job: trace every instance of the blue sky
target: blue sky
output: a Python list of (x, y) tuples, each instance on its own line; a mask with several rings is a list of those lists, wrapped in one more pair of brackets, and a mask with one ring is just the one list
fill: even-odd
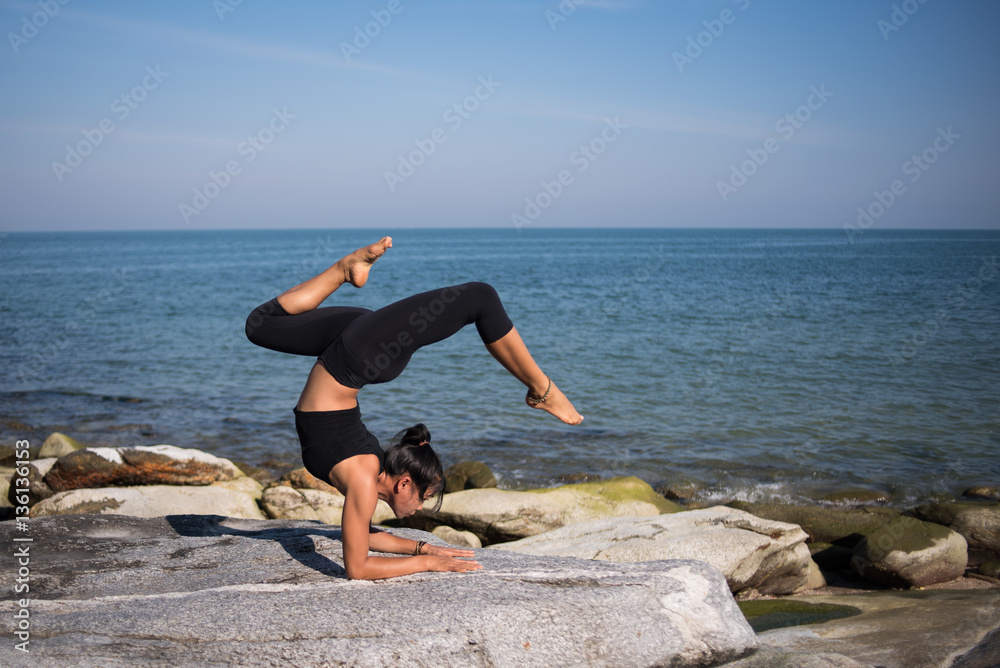
[[(998, 85), (1000, 2), (962, 0), (764, 2), (760, 0), (638, 0), (281, 2), (214, 0), (151, 2), (46, 0), (0, 3), (2, 98), (0, 105), (0, 230), (185, 229), (315, 227), (331, 228), (559, 226), (772, 227), (825, 228), (874, 224), (881, 228), (999, 228), (1000, 224)], [(859, 207), (874, 217), (859, 223)]]

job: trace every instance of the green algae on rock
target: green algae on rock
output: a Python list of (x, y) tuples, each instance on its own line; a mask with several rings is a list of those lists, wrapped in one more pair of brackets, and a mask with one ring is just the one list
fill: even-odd
[(968, 543), (970, 550), (981, 550), (1000, 558), (1000, 503), (992, 503), (969, 501), (959, 501), (951, 503), (933, 503), (921, 505), (913, 511), (913, 515), (922, 520), (945, 525), (961, 534)]
[(755, 632), (760, 633), (772, 629), (819, 623), (830, 620), (849, 617), (862, 613), (858, 608), (828, 603), (810, 603), (787, 599), (778, 599), (774, 600), (761, 600), (737, 601), (738, 606), (751, 625)]
[(837, 509), (787, 504), (742, 502), (736, 501), (727, 505), (763, 518), (799, 525), (809, 536), (810, 542), (819, 542), (830, 543), (852, 548), (867, 534), (901, 514), (899, 509), (879, 507), (868, 507), (852, 509)]
[(944, 526), (904, 516), (895, 519), (870, 533), (855, 548), (851, 564), (861, 576), (870, 581), (896, 587), (921, 587), (958, 578), (964, 573), (967, 563), (967, 543), (961, 535)]

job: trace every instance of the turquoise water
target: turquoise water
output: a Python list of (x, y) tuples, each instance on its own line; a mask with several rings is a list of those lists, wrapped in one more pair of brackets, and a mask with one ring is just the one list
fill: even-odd
[[(843, 231), (632, 230), (391, 230), (396, 246), (377, 265), (365, 289), (342, 288), (328, 302), (374, 308), (412, 293), (474, 279), (493, 283), (538, 362), (569, 395), (587, 420), (574, 429), (523, 405), (523, 388), (493, 361), (472, 329), (419, 352), (397, 381), (363, 390), (360, 403), (368, 427), (384, 441), (409, 423), (426, 422), (446, 463), (471, 458), (486, 461), (507, 487), (550, 485), (568, 473), (635, 474), (651, 482), (689, 478), (701, 484), (704, 500), (814, 497), (839, 486), (862, 486), (889, 492), (898, 504), (978, 484), (1000, 484), (1000, 232), (870, 231), (850, 244)], [(55, 428), (93, 444), (172, 443), (254, 463), (273, 458), (296, 463), (298, 455), (291, 410), (313, 360), (257, 349), (242, 334), (247, 312), (382, 233), (356, 230), (243, 231), (11, 234), (0, 238), (0, 443), (30, 437), (36, 445)]]

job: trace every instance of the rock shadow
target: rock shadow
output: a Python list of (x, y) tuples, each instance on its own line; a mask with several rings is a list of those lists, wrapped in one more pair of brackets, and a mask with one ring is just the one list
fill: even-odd
[[(169, 515), (164, 518), (178, 535), (189, 537), (223, 537), (228, 536), (270, 541), (280, 545), (288, 555), (304, 566), (324, 575), (346, 579), (346, 571), (340, 564), (317, 552), (313, 537), (319, 537), (342, 542), (342, 531), (338, 528), (326, 528), (330, 526), (317, 521), (316, 527), (274, 527), (257, 529), (252, 527), (260, 526), (260, 522), (255, 520), (244, 520), (215, 515)], [(248, 525), (246, 529), (238, 527), (240, 523)]]

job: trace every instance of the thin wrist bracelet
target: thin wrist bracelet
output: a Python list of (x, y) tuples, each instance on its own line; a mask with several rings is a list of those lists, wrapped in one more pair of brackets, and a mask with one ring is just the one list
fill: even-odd
[(420, 554), (423, 547), (426, 543), (425, 541), (420, 541), (416, 543), (416, 547), (413, 553), (414, 557)]

